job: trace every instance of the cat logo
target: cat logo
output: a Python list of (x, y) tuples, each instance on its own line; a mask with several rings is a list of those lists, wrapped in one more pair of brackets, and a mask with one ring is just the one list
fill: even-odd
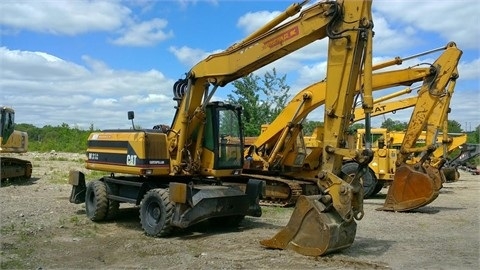
[(383, 105), (382, 106), (378, 106), (374, 108), (374, 112), (381, 112), (385, 111), (385, 107), (387, 106)]
[(127, 155), (126, 164), (130, 166), (135, 166), (137, 161), (137, 155)]

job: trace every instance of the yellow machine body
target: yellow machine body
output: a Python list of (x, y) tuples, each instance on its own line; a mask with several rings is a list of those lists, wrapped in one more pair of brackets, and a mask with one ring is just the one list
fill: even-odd
[[(1, 106), (0, 131), (0, 154), (9, 153), (18, 154), (28, 152), (28, 133), (16, 130), (15, 129), (15, 124), (14, 117), (15, 113), (13, 109), (9, 107)], [(1, 180), (20, 178), (29, 179), (32, 174), (32, 165), (30, 161), (25, 160), (10, 156), (2, 155), (0, 159), (1, 161)]]

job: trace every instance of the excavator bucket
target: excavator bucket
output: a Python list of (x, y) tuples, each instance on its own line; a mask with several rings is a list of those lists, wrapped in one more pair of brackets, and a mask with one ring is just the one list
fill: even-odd
[(393, 182), (389, 188), (388, 191), (384, 206), (376, 210), (393, 211), (409, 211), (427, 205), (438, 197), (439, 191), (442, 186), (442, 179), (438, 169), (431, 167), (424, 168), (427, 172), (418, 171), (414, 169), (414, 166), (418, 167), (418, 165), (409, 165), (405, 164), (396, 168)]
[(460, 173), (458, 172), (457, 168), (453, 167), (445, 167), (447, 168), (442, 168), (442, 171), (444, 175), (447, 182), (454, 182), (458, 181), (460, 177)]
[(307, 256), (319, 256), (350, 247), (354, 240), (356, 233), (356, 223), (353, 219), (350, 221), (344, 221), (333, 207), (326, 207), (320, 200), (323, 195), (305, 196), (301, 195), (298, 199), (292, 215), (286, 227), (276, 234), (273, 238), (263, 240), (260, 242), (264, 247), (274, 249), (290, 249)]

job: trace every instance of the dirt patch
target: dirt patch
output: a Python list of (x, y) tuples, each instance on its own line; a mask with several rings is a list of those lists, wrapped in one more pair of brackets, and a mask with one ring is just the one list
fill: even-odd
[(54, 153), (29, 153), (20, 157), (33, 162), (33, 177), (28, 181), (5, 182), (0, 189), (1, 248), (0, 257), (2, 269), (18, 268), (39, 269), (101, 268), (120, 269), (320, 269), (480, 269), (480, 234), (479, 205), (480, 176), (461, 171), (461, 180), (454, 183), (446, 183), (439, 196), (434, 202), (416, 211), (401, 213), (374, 211), (384, 203), (386, 189), (382, 190), (377, 196), (364, 201), (365, 216), (358, 224), (356, 239), (352, 247), (337, 253), (318, 258), (306, 257), (291, 251), (263, 249), (258, 241), (272, 236), (287, 223), (292, 212), (292, 208), (263, 207), (263, 215), (259, 218), (246, 218), (238, 228), (228, 230), (201, 224), (167, 238), (153, 238), (144, 235), (139, 223), (138, 209), (123, 204), (118, 218), (112, 222), (94, 223), (86, 218), (84, 205), (71, 204), (68, 200), (71, 188), (68, 184), (68, 170), (79, 169), (90, 175), (83, 167), (83, 154)]

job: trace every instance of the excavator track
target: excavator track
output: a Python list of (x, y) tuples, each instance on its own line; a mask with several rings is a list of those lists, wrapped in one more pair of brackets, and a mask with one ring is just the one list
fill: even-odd
[(318, 190), (318, 188), (314, 182), (294, 180), (290, 179), (283, 179), (277, 176), (270, 176), (251, 174), (243, 174), (243, 175), (250, 178), (253, 178), (265, 181), (266, 187), (265, 197), (260, 199), (260, 205), (264, 206), (268, 206), (287, 207), (295, 205), (300, 195), (308, 195), (308, 190), (314, 189)]
[(27, 179), (31, 178), (32, 172), (32, 165), (30, 161), (28, 161), (16, 158), (6, 157), (1, 157), (1, 180), (11, 179), (16, 178), (23, 178)]

